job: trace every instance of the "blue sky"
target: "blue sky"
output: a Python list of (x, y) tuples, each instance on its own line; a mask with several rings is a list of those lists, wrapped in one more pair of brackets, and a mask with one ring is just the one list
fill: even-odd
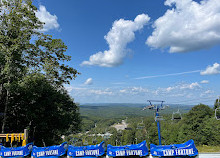
[(46, 22), (43, 30), (45, 33), (52, 34), (54, 38), (61, 38), (68, 47), (67, 54), (71, 56), (72, 60), (68, 64), (82, 73), (74, 80), (70, 84), (65, 86), (76, 102), (83, 103), (143, 103), (150, 99), (164, 100), (168, 103), (193, 104), (203, 103), (211, 105), (220, 94), (220, 5), (218, 0), (195, 1), (189, 0), (124, 0), (70, 0), (66, 1), (54, 0), (39, 0), (33, 2), (38, 8), (37, 15), (41, 21)]

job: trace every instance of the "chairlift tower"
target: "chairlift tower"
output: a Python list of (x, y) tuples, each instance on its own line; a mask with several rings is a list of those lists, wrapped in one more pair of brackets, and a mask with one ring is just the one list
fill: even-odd
[[(143, 111), (144, 110), (146, 109), (155, 110), (155, 121), (157, 122), (158, 132), (159, 145), (162, 145), (161, 140), (160, 124), (160, 121), (164, 120), (162, 116), (160, 116), (160, 110), (163, 110), (169, 106), (165, 106), (162, 104), (166, 101), (152, 100), (146, 100), (151, 104), (148, 106), (144, 107)], [(160, 102), (160, 104), (152, 104), (152, 102)]]
[(215, 111), (215, 116), (216, 120), (220, 120), (220, 114), (219, 116), (220, 110), (220, 108), (216, 108)]
[(219, 116), (220, 110), (220, 98), (219, 96), (218, 102), (218, 106), (215, 110), (215, 116), (216, 120), (220, 120), (220, 114)]

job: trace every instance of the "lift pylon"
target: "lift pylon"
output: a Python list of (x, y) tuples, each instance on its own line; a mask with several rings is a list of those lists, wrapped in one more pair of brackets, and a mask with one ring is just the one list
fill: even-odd
[[(166, 101), (153, 100), (149, 100), (147, 101), (151, 104), (150, 105), (145, 107), (143, 110), (147, 109), (154, 110), (155, 110), (155, 121), (157, 122), (158, 132), (159, 145), (162, 145), (161, 140), (160, 125), (160, 121), (164, 120), (163, 119), (163, 118), (164, 117), (160, 116), (159, 111), (162, 110), (163, 110), (169, 107), (170, 106), (166, 106), (162, 104)], [(152, 104), (152, 102), (160, 102), (160, 104)]]

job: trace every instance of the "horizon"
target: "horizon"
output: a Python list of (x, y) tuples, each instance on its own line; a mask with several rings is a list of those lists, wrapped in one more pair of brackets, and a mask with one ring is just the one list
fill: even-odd
[[(132, 105), (139, 104), (137, 105), (142, 105), (146, 106), (151, 104), (141, 103), (80, 103), (79, 106), (90, 105), (94, 105), (92, 106), (97, 105), (98, 106), (102, 104), (104, 105), (109, 104), (109, 105), (114, 104), (119, 104), (123, 105), (124, 104)], [(194, 106), (199, 105), (204, 103), (200, 103), (198, 104), (171, 104), (167, 105), (169, 104), (165, 104), (163, 105), (174, 106), (178, 106), (182, 107), (187, 106)], [(211, 107), (213, 106), (214, 108), (214, 103), (213, 105), (203, 104), (208, 106)]]

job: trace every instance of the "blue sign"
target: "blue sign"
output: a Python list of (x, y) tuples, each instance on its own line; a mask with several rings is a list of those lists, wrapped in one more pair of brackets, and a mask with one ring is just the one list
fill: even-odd
[(114, 157), (119, 156), (147, 156), (149, 154), (148, 149), (146, 145), (146, 141), (144, 141), (138, 144), (133, 145), (117, 146), (108, 145), (107, 148), (107, 155), (110, 156)]
[(152, 144), (150, 145), (150, 149), (152, 156), (170, 156), (168, 157), (172, 156), (176, 157), (177, 156), (194, 156), (198, 155), (198, 150), (196, 148), (193, 140), (190, 140), (185, 143), (181, 144), (164, 145), (159, 145), (159, 146)]
[(32, 149), (33, 145), (34, 144), (30, 143), (25, 146), (19, 147), (12, 147), (10, 148), (2, 146), (0, 148), (0, 156), (4, 158), (16, 158), (14, 157), (19, 158), (17, 157), (21, 158), (29, 155)]
[(68, 146), (68, 150), (67, 155), (73, 157), (73, 158), (78, 157), (90, 158), (91, 157), (97, 157), (101, 156), (105, 154), (105, 146), (104, 142), (100, 142), (102, 143), (96, 145), (82, 146), (78, 146), (80, 147), (70, 145)]
[(60, 145), (45, 147), (40, 147), (34, 146), (31, 154), (32, 157), (36, 158), (40, 157), (41, 158), (47, 158), (45, 157), (55, 158), (59, 157), (65, 154), (68, 147), (67, 143), (66, 142)]

